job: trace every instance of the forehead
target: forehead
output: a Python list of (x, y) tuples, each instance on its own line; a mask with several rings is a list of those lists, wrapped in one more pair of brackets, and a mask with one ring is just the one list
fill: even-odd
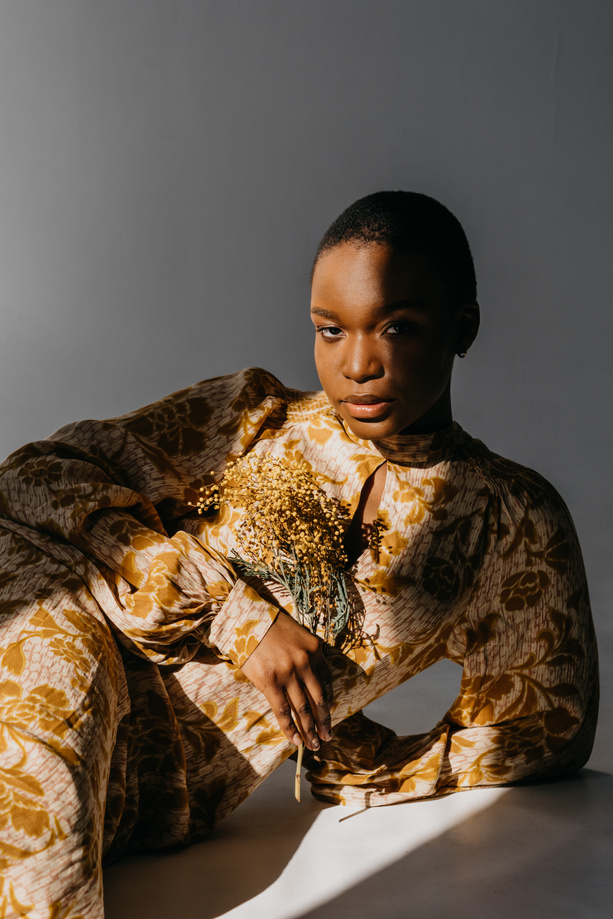
[(311, 304), (329, 307), (333, 304), (340, 308), (346, 305), (376, 308), (397, 301), (415, 301), (423, 304), (445, 302), (449, 300), (447, 285), (437, 277), (429, 260), (420, 253), (395, 249), (386, 244), (356, 245), (347, 241), (323, 253), (318, 260), (313, 275)]

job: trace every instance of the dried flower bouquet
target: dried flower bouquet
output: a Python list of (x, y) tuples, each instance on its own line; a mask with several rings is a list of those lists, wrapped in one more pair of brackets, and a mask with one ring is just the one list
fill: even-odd
[[(328, 642), (342, 645), (355, 643), (344, 569), (348, 565), (342, 538), (349, 521), (339, 501), (327, 496), (306, 464), (251, 454), (229, 464), (219, 485), (204, 489), (196, 505), (199, 513), (218, 511), (224, 502), (245, 512), (235, 535), (243, 554), (231, 553), (230, 560), (239, 574), (273, 581), (283, 585), (291, 594), (301, 624)], [(303, 744), (299, 747), (296, 780), (296, 798), (300, 800), (299, 781)]]

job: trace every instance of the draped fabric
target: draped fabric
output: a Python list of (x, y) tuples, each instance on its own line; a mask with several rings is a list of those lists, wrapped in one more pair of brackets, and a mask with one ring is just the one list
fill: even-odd
[[(347, 573), (349, 592), (365, 638), (350, 651), (326, 649), (334, 677), (334, 737), (306, 759), (313, 792), (324, 800), (361, 805), (385, 804), (570, 772), (586, 763), (593, 742), (598, 704), (597, 654), (580, 551), (568, 512), (556, 491), (539, 475), (494, 454), (455, 424), (431, 436), (396, 436), (379, 442), (361, 441), (348, 430), (322, 394), (289, 390), (265, 370), (251, 369), (196, 385), (115, 420), (78, 422), (11, 455), (0, 468), (0, 630), (0, 915), (41, 919), (99, 919), (102, 911), (101, 858), (199, 841), (295, 749), (280, 732), (265, 700), (240, 670), (280, 611), (294, 612), (291, 600), (278, 585), (237, 578), (230, 561), (242, 512), (231, 507), (199, 518), (193, 507), (201, 489), (220, 479), (228, 462), (251, 451), (305, 463), (318, 477), (323, 490), (355, 514), (365, 482), (380, 465), (387, 469), (378, 518), (381, 539), (365, 549)], [(427, 734), (401, 738), (363, 716), (362, 707), (444, 657), (463, 667), (460, 695)]]

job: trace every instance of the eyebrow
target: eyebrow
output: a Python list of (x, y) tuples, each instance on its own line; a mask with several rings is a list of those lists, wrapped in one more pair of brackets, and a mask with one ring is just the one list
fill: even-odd
[[(383, 316), (405, 309), (415, 309), (421, 311), (426, 309), (425, 304), (419, 301), (407, 300), (399, 300), (382, 306), (377, 308), (376, 312)], [(317, 306), (312, 306), (311, 313), (333, 320), (338, 318), (338, 314), (333, 311)]]

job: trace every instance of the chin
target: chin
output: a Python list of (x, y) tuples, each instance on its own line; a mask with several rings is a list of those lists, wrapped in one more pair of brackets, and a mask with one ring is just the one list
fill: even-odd
[(354, 418), (343, 415), (343, 420), (347, 426), (355, 436), (363, 440), (380, 440), (397, 434), (407, 426), (407, 424), (397, 424), (390, 418), (382, 420), (376, 420), (368, 421)]

